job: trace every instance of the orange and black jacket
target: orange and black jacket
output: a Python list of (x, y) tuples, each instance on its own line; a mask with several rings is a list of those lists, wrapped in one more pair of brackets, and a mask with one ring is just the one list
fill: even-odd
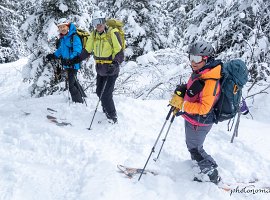
[(212, 60), (207, 62), (205, 66), (197, 72), (194, 72), (188, 81), (187, 86), (187, 91), (193, 82), (199, 79), (203, 80), (205, 84), (201, 92), (190, 98), (186, 93), (184, 98), (183, 111), (186, 113), (183, 116), (187, 121), (194, 125), (202, 126), (206, 126), (214, 123), (215, 119), (215, 115), (213, 109), (212, 109), (218, 98), (220, 93), (220, 85), (218, 80), (221, 78), (221, 61), (212, 59)]

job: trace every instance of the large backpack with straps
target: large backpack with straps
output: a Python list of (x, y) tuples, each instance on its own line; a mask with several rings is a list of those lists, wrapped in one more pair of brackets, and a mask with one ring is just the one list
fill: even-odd
[(89, 32), (82, 29), (76, 27), (76, 34), (75, 32), (71, 38), (71, 43), (73, 47), (73, 37), (75, 34), (78, 35), (82, 43), (82, 48), (85, 48), (88, 37), (89, 35), (90, 37), (90, 33)]
[[(109, 27), (118, 29), (120, 36), (122, 45), (122, 49), (123, 51), (126, 47), (125, 33), (123, 29), (124, 23), (120, 20), (112, 18), (113, 19), (107, 19), (106, 21), (106, 25)], [(111, 39), (111, 35), (107, 33), (107, 38), (110, 43), (111, 44), (112, 44)]]
[(89, 35), (90, 37), (90, 33), (89, 32), (79, 28), (77, 28), (77, 33), (76, 31), (77, 35), (80, 37), (82, 44), (82, 46), (84, 49), (88, 38)]
[(236, 115), (239, 110), (241, 98), (242, 96), (242, 90), (243, 86), (247, 83), (248, 79), (248, 70), (246, 65), (243, 61), (239, 59), (235, 59), (223, 64), (222, 65), (221, 72), (222, 78), (219, 80), (221, 88), (221, 92), (218, 100), (214, 106), (215, 107), (213, 107), (216, 119), (215, 118), (215, 123), (221, 122), (232, 118)]
[[(118, 29), (119, 34), (120, 36), (122, 48), (122, 50), (125, 50), (126, 46), (125, 33), (123, 29), (124, 23), (120, 20), (112, 18), (111, 19), (107, 19), (106, 21), (106, 25), (109, 27), (109, 31), (106, 33), (106, 37), (111, 46), (112, 46), (112, 42), (111, 35), (110, 31), (115, 28)], [(96, 32), (94, 32), (94, 40), (96, 40)]]

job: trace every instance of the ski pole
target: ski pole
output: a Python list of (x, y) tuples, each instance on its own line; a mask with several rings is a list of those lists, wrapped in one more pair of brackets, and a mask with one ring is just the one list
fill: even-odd
[(238, 113), (236, 124), (234, 128), (234, 131), (231, 139), (231, 143), (233, 143), (234, 137), (238, 137), (238, 131), (240, 120), (241, 113), (239, 110)]
[(108, 79), (108, 75), (105, 81), (104, 85), (102, 89), (101, 94), (98, 101), (97, 105), (95, 109), (94, 114), (91, 121), (89, 128), (86, 129), (91, 130), (91, 127), (96, 113), (100, 102), (104, 92), (105, 88), (107, 84)]
[(151, 156), (154, 151), (155, 153), (155, 146), (156, 146), (159, 139), (161, 135), (161, 133), (162, 133), (165, 126), (169, 119), (171, 114), (174, 109), (174, 107), (171, 107), (166, 117), (166, 119), (162, 127), (156, 140), (154, 146), (153, 146), (149, 156), (144, 166), (138, 179), (138, 181), (140, 181), (142, 174), (143, 174), (146, 167)]
[(161, 141), (163, 141), (160, 149), (158, 154), (156, 158), (152, 159), (156, 162), (159, 157), (160, 154), (162, 149), (165, 142), (170, 129), (173, 122), (175, 118), (175, 114), (173, 114), (172, 118), (171, 118), (169, 127), (168, 128), (165, 136), (163, 140)]

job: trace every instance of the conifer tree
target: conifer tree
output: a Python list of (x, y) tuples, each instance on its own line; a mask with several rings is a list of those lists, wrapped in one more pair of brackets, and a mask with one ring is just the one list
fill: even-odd
[(20, 55), (22, 55), (25, 53), (24, 48), (24, 44), (21, 36), (20, 33), (19, 27), (22, 22), (24, 18), (20, 13), (20, 1), (12, 1), (2, 0), (0, 4), (0, 59), (0, 63), (12, 62), (18, 59)]

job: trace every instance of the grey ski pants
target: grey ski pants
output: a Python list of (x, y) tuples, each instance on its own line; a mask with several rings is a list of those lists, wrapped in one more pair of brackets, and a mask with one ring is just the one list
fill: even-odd
[(209, 170), (218, 166), (214, 160), (211, 156), (207, 154), (203, 148), (203, 144), (205, 140), (207, 133), (211, 130), (212, 126), (213, 125), (205, 126), (195, 126), (191, 124), (185, 120), (185, 128), (186, 144), (189, 151), (191, 155), (191, 159), (197, 161), (200, 168), (202, 172), (208, 171)]

